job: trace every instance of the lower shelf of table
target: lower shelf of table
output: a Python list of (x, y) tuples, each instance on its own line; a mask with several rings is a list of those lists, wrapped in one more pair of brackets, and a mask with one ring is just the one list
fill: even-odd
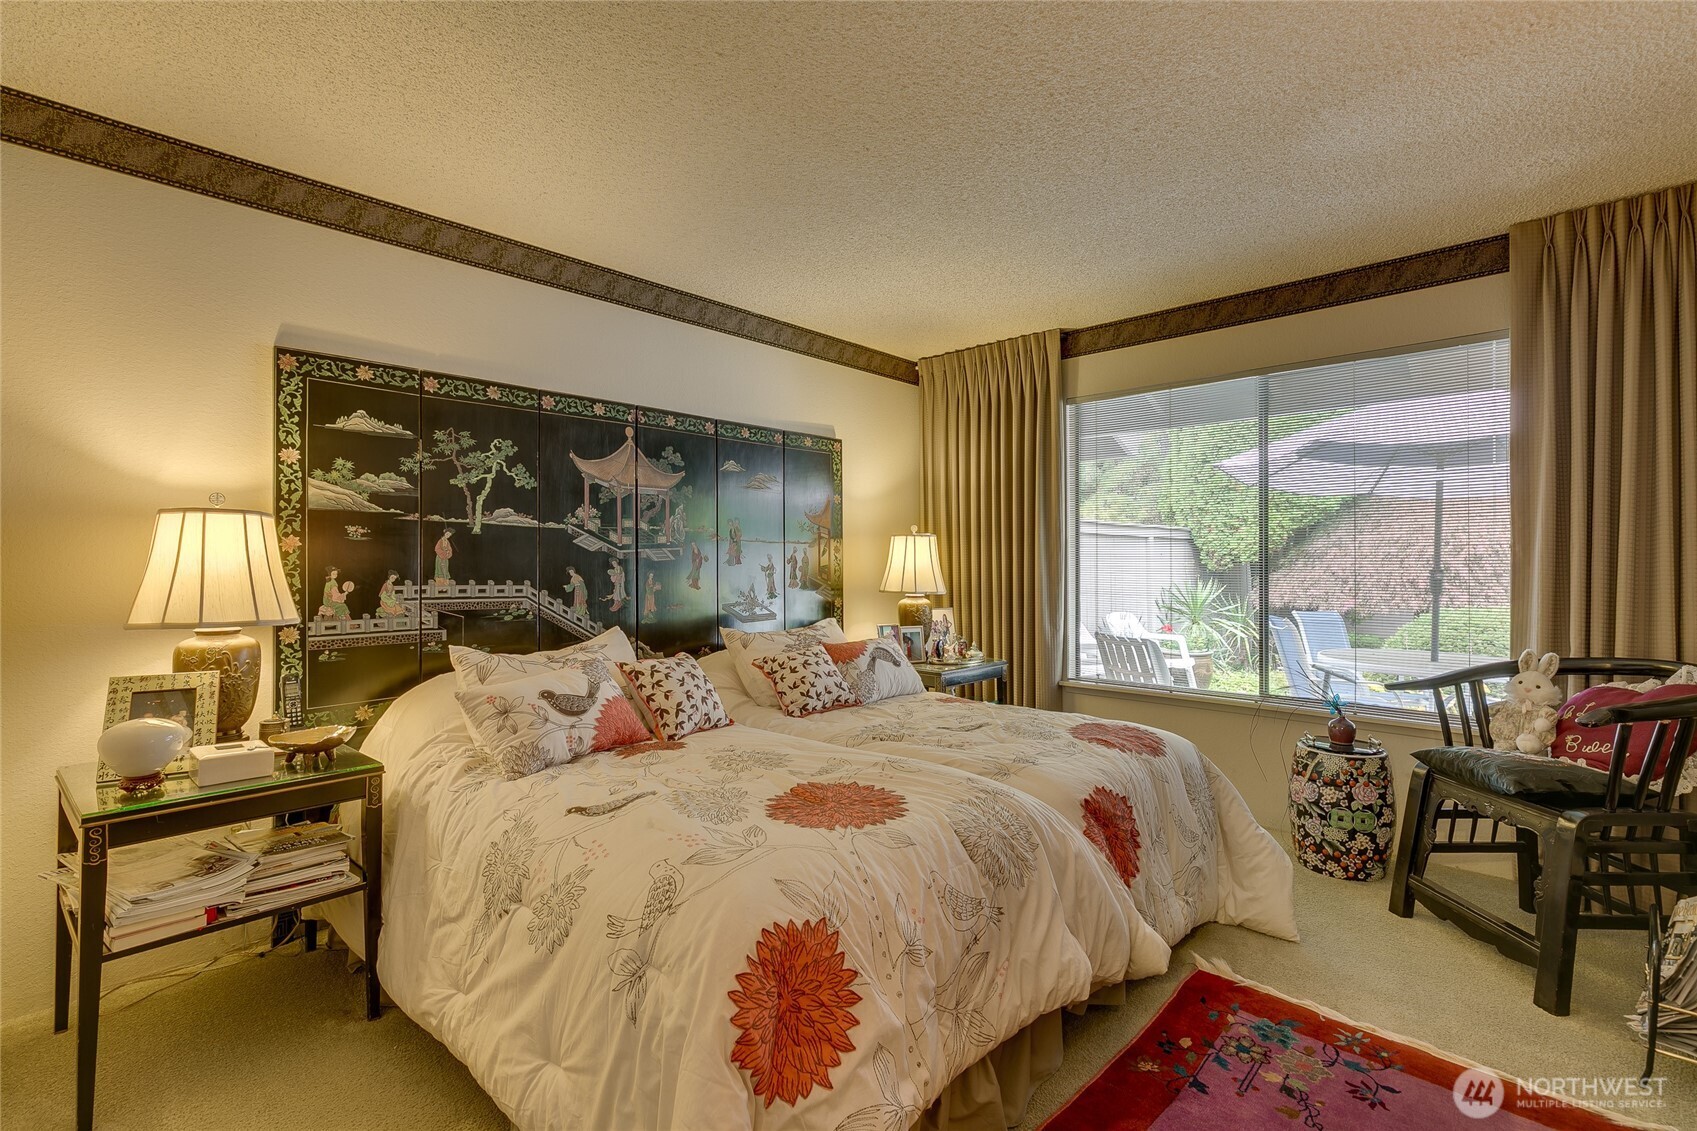
[[(206, 926), (186, 931), (142, 944), (118, 950), (103, 946), (101, 958), (103, 962), (126, 957), (249, 923), (266, 920), (287, 912), (367, 890), (369, 885), (363, 871), (358, 864), (352, 864), (355, 879), (345, 886), (312, 895), (306, 898), (260, 911), (228, 916)], [(70, 909), (62, 895), (58, 901), (61, 914), (65, 919), (74, 943), (79, 938), (78, 913)]]

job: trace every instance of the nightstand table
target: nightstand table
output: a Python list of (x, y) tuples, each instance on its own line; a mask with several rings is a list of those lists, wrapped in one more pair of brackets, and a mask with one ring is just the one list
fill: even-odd
[(954, 693), (952, 689), (980, 682), (993, 680), (996, 684), (997, 702), (1006, 704), (1008, 697), (1007, 680), (1008, 664), (1006, 660), (985, 658), (986, 659), (951, 662), (917, 662), (913, 665), (927, 689)]
[[(200, 788), (186, 775), (170, 775), (159, 788), (128, 795), (114, 783), (98, 783), (93, 761), (58, 770), (58, 853), (77, 853), (81, 909), (98, 911), (80, 916), (56, 887), (56, 917), (54, 1032), (68, 1029), (73, 950), (77, 982), (77, 1106), (79, 1131), (93, 1128), (95, 1064), (103, 963), (274, 915), (288, 910), (363, 890), (364, 897), (366, 1017), (376, 1019), (381, 1009), (377, 972), (378, 940), (381, 920), (382, 764), (345, 745), (335, 751), (335, 760), (287, 766), (279, 755), (272, 776)], [(321, 806), (361, 801), (362, 861), (347, 888), (249, 915), (233, 914), (207, 926), (119, 951), (107, 950), (104, 941), (108, 857), (112, 849)]]

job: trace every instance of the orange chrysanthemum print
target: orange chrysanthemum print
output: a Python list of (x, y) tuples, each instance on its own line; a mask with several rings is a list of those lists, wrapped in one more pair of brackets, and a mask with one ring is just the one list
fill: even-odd
[(1103, 786), (1098, 786), (1082, 802), (1085, 835), (1107, 858), (1123, 882), (1129, 887), (1139, 873), (1140, 836), (1132, 806), (1128, 798)]
[(858, 828), (879, 825), (901, 818), (906, 812), (906, 804), (901, 795), (883, 788), (854, 782), (801, 782), (766, 803), (766, 812), (770, 818), (798, 827), (823, 829)]
[(597, 718), (591, 749), (600, 750), (617, 748), (645, 742), (654, 738), (627, 700), (621, 695), (606, 701)]
[(1152, 757), (1163, 757), (1166, 753), (1165, 743), (1157, 733), (1142, 727), (1129, 724), (1097, 722), (1077, 724), (1068, 731), (1074, 738), (1096, 745), (1129, 753), (1137, 753)]
[(834, 663), (839, 664), (851, 663), (859, 659), (867, 652), (870, 641), (862, 640), (840, 643), (826, 642), (822, 645)]
[(737, 1008), (730, 1021), (740, 1031), (730, 1059), (750, 1074), (754, 1092), (763, 1097), (767, 1108), (777, 1099), (793, 1106), (816, 1086), (831, 1089), (830, 1072), (854, 1046), (847, 1033), (859, 1023), (851, 1008), (863, 999), (850, 987), (860, 974), (846, 966), (838, 935), (823, 918), (798, 925), (793, 921), (762, 930), (754, 954), (747, 957), (748, 971), (736, 975), (737, 987), (727, 995)]

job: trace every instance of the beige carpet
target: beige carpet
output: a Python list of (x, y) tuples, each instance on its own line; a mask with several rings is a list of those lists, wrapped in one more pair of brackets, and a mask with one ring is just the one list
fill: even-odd
[[(412, 1130), (505, 1128), (506, 1120), (451, 1055), (395, 1008), (374, 1024), (362, 1021), (360, 989), (343, 952), (302, 954), (298, 945), (261, 959), (235, 960), (191, 978), (118, 989), (106, 999), (102, 1021), (97, 1116), (102, 1131), (195, 1127), (228, 1129), (306, 1126)], [(1531, 1004), (1531, 972), (1421, 911), (1412, 922), (1389, 916), (1387, 883), (1364, 885), (1321, 879), (1298, 868), (1297, 899), (1304, 942), (1292, 945), (1236, 928), (1208, 926), (1179, 948), (1228, 961), (1238, 972), (1294, 996), (1310, 998), (1356, 1019), (1522, 1076), (1636, 1076), (1642, 1051), (1619, 1020), (1636, 999), (1642, 943), (1636, 935), (1584, 935), (1572, 1017), (1552, 1018)], [(49, 1014), (8, 1019), (0, 1031), (0, 1124), (9, 1131), (73, 1127), (74, 1034), (52, 1035)], [(1068, 1054), (1060, 1071), (1037, 1092), (1025, 1127), (1032, 1127), (1090, 1079), (1157, 1009), (1189, 966), (1178, 961), (1167, 975), (1135, 985), (1128, 1006), (1067, 1019)], [(1697, 1069), (1664, 1059), (1666, 1107), (1640, 1114), (1674, 1126), (1697, 1127)], [(1505, 895), (1505, 881), (1477, 879)]]

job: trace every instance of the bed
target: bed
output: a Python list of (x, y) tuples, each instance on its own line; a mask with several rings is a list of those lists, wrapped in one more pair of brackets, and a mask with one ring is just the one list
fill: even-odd
[[(1058, 1012), (1103, 988), (1165, 969), (1170, 949), (1080, 830), (1026, 791), (910, 754), (835, 746), (744, 724), (592, 755), (512, 781), (493, 773), (455, 705), (451, 675), (415, 687), (390, 708), (363, 746), (387, 766), (382, 984), (394, 1002), (458, 1056), (503, 1110), (523, 1128), (906, 1128), (928, 1109), (942, 1123), (1005, 1120), (996, 1092), (1022, 1093), (1058, 1055)], [(1019, 1080), (996, 1081), (992, 1052), (1012, 1051)]]
[(1238, 924), (1281, 938), (1296, 940), (1291, 859), (1252, 815), (1236, 788), (1190, 741), (1169, 732), (1083, 715), (995, 705), (934, 693), (909, 694), (796, 718), (754, 701), (745, 690), (729, 651), (706, 656), (701, 664), (736, 723), (865, 752), (876, 751), (931, 766), (962, 770), (1012, 787), (1042, 801), (1076, 827), (1109, 863), (1153, 929), (1170, 945), (1204, 922)]

